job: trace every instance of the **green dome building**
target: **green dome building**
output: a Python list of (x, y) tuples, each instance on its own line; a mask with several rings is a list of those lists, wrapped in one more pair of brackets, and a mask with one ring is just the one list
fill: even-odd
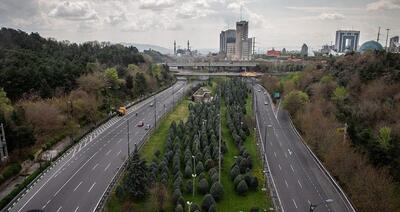
[(368, 42), (363, 43), (359, 49), (359, 52), (364, 53), (368, 51), (380, 51), (384, 50), (384, 49), (380, 43), (372, 40), (370, 41), (366, 41)]

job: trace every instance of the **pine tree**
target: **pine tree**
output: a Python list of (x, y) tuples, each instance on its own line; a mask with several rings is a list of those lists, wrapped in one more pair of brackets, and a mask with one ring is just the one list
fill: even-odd
[(131, 155), (128, 162), (127, 173), (124, 180), (124, 188), (127, 193), (132, 197), (136, 199), (143, 199), (148, 193), (149, 187), (148, 172), (148, 168), (144, 160), (141, 160), (138, 153), (137, 149), (136, 147), (134, 151)]

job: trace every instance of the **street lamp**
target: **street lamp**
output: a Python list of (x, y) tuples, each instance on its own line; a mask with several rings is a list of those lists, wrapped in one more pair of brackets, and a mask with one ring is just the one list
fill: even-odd
[(335, 201), (332, 199), (327, 199), (322, 202), (314, 205), (315, 204), (310, 204), (310, 208), (309, 209), (310, 212), (313, 212), (315, 209), (316, 208), (321, 205), (325, 203), (331, 203)]
[(191, 206), (193, 202), (187, 201), (188, 208), (188, 212), (190, 212), (191, 208)]
[(221, 118), (220, 114), (217, 114), (217, 115), (219, 119), (219, 151), (218, 149), (219, 153), (219, 162), (218, 160), (219, 166), (219, 182), (221, 182)]
[(193, 198), (195, 194), (195, 180), (197, 175), (194, 173), (193, 175), (192, 173), (193, 183), (193, 190), (192, 188), (193, 192)]

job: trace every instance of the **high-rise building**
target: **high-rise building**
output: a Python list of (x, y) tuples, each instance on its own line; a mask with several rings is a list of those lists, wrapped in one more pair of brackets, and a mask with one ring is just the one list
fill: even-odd
[(233, 60), (235, 56), (235, 42), (230, 42), (232, 43), (227, 43), (226, 54), (226, 58), (229, 60)]
[(390, 37), (389, 52), (396, 53), (400, 53), (400, 49), (399, 36), (395, 36), (391, 38)]
[(336, 31), (336, 37), (335, 48), (337, 52), (342, 53), (350, 51), (357, 51), (358, 45), (359, 43), (360, 31), (348, 30), (340, 30)]
[(243, 39), (242, 41), (241, 56), (240, 60), (251, 60), (252, 52), (253, 39), (251, 38), (246, 38), (248, 39)]
[(301, 50), (300, 54), (302, 55), (300, 56), (307, 57), (308, 55), (308, 46), (305, 44), (303, 44)]
[(242, 60), (243, 52), (242, 54), (243, 41), (247, 42), (248, 36), (248, 22), (246, 21), (240, 21), (236, 23), (236, 38), (235, 55), (235, 59), (240, 60)]
[(235, 43), (236, 37), (236, 31), (232, 29), (229, 29), (225, 31), (221, 31), (220, 36), (220, 53), (225, 54), (227, 54), (227, 47), (228, 43)]

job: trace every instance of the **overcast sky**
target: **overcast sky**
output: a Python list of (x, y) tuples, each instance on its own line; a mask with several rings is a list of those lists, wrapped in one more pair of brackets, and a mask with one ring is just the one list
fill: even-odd
[[(336, 29), (352, 29), (361, 31), (361, 42), (376, 39), (378, 29), (380, 25), (383, 29), (390, 28), (390, 36), (400, 35), (400, 0), (72, 0), (68, 1), (50, 0), (0, 0), (0, 26), (5, 27), (17, 28), (29, 32), (39, 32), (42, 36), (55, 38), (59, 40), (69, 40), (75, 42), (82, 42), (90, 40), (153, 44), (173, 49), (173, 40), (177, 40), (178, 45), (183, 47), (188, 39), (194, 48), (219, 48), (219, 31), (229, 28), (234, 28), (235, 24), (240, 18), (241, 10), (243, 19), (249, 20), (249, 35), (256, 38), (256, 49), (264, 49), (272, 47), (294, 49), (300, 48), (304, 42), (316, 50), (323, 44), (333, 42)], [(386, 30), (381, 40), (383, 45), (386, 38)]]

